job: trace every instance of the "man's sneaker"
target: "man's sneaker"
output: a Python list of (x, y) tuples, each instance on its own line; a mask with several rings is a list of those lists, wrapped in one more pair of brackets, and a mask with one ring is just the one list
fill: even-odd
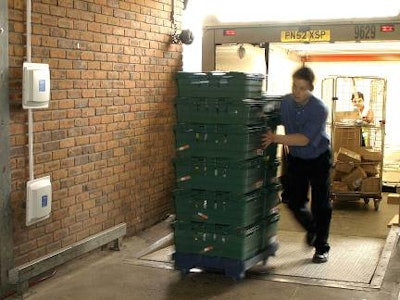
[(307, 245), (311, 247), (314, 246), (316, 238), (316, 233), (314, 232), (307, 232), (306, 237), (306, 241)]
[(314, 263), (324, 263), (328, 261), (329, 253), (327, 252), (320, 253), (316, 252), (315, 253), (312, 259), (313, 264)]

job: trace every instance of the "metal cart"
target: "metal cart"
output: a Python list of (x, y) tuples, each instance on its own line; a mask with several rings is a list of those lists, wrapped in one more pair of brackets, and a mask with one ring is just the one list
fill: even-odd
[[(382, 186), (383, 160), (385, 129), (385, 109), (387, 84), (385, 78), (358, 76), (360, 77), (330, 76), (322, 80), (322, 98), (329, 108), (331, 113), (328, 119), (328, 131), (331, 136), (333, 159), (331, 197), (333, 201), (355, 201), (364, 200), (366, 205), (373, 199), (375, 210), (379, 210), (379, 205), (381, 200)], [(369, 107), (374, 117), (367, 121), (365, 117), (353, 106), (352, 95), (358, 92), (363, 92), (366, 111)]]

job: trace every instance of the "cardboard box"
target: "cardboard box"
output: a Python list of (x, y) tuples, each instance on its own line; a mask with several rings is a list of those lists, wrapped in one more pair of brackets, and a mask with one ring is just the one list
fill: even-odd
[(360, 163), (361, 161), (361, 156), (360, 154), (356, 152), (351, 150), (344, 147), (340, 147), (337, 156), (337, 160), (343, 162), (347, 162)]
[(331, 171), (330, 175), (331, 181), (341, 181), (342, 178), (348, 174), (348, 173), (341, 172), (337, 170), (334, 168), (332, 168)]
[(396, 204), (400, 205), (400, 194), (394, 193), (390, 193), (389, 195), (388, 193), (387, 202), (389, 204)]
[(331, 192), (348, 192), (349, 190), (348, 184), (345, 183), (340, 181), (332, 181), (331, 186)]
[(336, 153), (340, 147), (344, 147), (350, 150), (356, 150), (360, 148), (361, 144), (361, 127), (357, 126), (351, 127), (352, 126), (348, 127), (336, 127), (334, 128), (333, 139), (333, 149)]
[(353, 125), (354, 127), (355, 122), (360, 119), (360, 116), (358, 110), (351, 110), (347, 111), (336, 111), (334, 115), (334, 118), (335, 122), (342, 122), (347, 124), (345, 125)]
[(358, 166), (359, 167), (355, 167), (353, 171), (347, 175), (342, 178), (342, 182), (344, 182), (348, 185), (350, 190), (355, 191), (360, 189), (362, 180), (368, 177), (366, 173), (362, 168)]
[(381, 193), (380, 178), (376, 177), (368, 177), (364, 179), (363, 179), (361, 183), (361, 192), (364, 193)]
[(376, 163), (362, 163), (361, 166), (367, 174), (369, 176), (374, 176), (378, 174), (379, 172), (378, 164)]
[(335, 165), (335, 169), (340, 172), (345, 173), (347, 174), (351, 172), (354, 168), (355, 167), (353, 163), (344, 162), (340, 161), (337, 161)]
[(365, 148), (360, 148), (356, 151), (360, 154), (363, 161), (367, 161), (378, 162), (382, 161), (382, 153), (380, 152), (368, 150)]

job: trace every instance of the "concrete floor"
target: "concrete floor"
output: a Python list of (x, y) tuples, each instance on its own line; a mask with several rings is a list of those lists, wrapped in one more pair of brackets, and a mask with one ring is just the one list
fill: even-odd
[[(144, 251), (171, 232), (169, 221), (163, 221), (147, 230), (124, 240), (121, 251), (97, 250), (71, 262), (67, 263), (53, 271), (48, 277), (39, 278), (22, 297), (13, 294), (9, 299), (47, 300), (58, 299), (90, 300), (113, 299), (139, 299), (143, 300), (152, 299), (230, 299), (347, 299), (385, 299), (398, 300), (400, 287), (400, 247), (398, 242), (391, 257), (381, 288), (373, 290), (355, 290), (303, 284), (262, 280), (250, 277), (238, 282), (221, 274), (205, 273), (192, 273), (182, 278), (180, 271), (159, 267), (142, 266), (127, 263), (127, 260)], [(334, 202), (334, 209), (331, 232), (335, 234), (385, 238), (388, 233), (387, 223), (399, 209), (395, 206), (386, 205), (386, 195), (385, 192), (378, 212), (373, 209), (373, 203), (365, 207), (362, 201), (356, 202)], [(280, 204), (281, 216), (279, 223), (279, 230), (301, 231), (285, 207)]]

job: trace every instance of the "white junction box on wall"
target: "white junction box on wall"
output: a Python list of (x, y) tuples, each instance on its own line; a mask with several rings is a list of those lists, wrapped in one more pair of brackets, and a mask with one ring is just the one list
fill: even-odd
[(48, 218), (51, 212), (52, 190), (50, 179), (50, 175), (45, 177), (32, 180), (27, 182), (27, 189), (26, 212), (26, 225), (28, 226)]
[(47, 108), (49, 104), (50, 96), (50, 73), (48, 64), (34, 63), (30, 63), (24, 62), (23, 67), (23, 95), (22, 100), (23, 108), (26, 109)]

